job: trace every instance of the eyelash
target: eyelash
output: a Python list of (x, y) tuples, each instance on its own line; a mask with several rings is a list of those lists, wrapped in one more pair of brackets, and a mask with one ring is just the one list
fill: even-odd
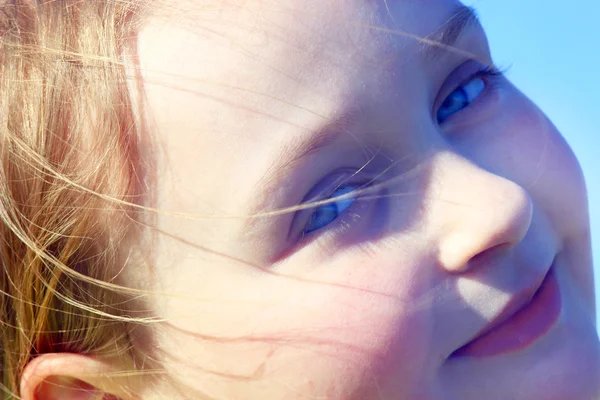
[(494, 65), (489, 65), (474, 73), (464, 84), (468, 83), (474, 79), (481, 78), (486, 78), (490, 79), (496, 77), (503, 77), (508, 70), (508, 68), (500, 68)]
[(504, 75), (507, 70), (508, 69), (502, 69), (498, 67), (493, 65), (489, 65), (481, 69), (474, 74), (471, 78), (472, 79), (479, 77), (500, 76)]
[[(493, 78), (498, 77), (502, 77), (506, 73), (507, 69), (501, 69), (492, 65), (488, 65), (479, 69), (465, 79), (462, 79), (460, 84), (454, 87), (444, 98), (442, 103), (437, 108), (435, 114), (435, 118), (439, 124), (443, 124), (448, 119), (459, 113), (479, 100), (481, 96), (485, 94), (485, 91), (489, 89), (490, 85), (493, 84)], [(450, 97), (460, 89), (465, 87), (477, 79), (482, 79), (485, 85), (480, 93), (471, 101), (464, 105), (464, 107), (449, 115), (441, 119), (439, 115), (442, 106)]]
[[(355, 195), (351, 197), (345, 197), (354, 190), (363, 189), (365, 185), (354, 183), (347, 183), (345, 184), (337, 185), (330, 193), (327, 197), (321, 199), (320, 201), (327, 200), (332, 201), (318, 206), (312, 210), (308, 220), (305, 224), (301, 236), (303, 237), (322, 230), (333, 224), (338, 220), (346, 213), (355, 206), (359, 196)], [(447, 98), (460, 88), (479, 78), (484, 79), (486, 85), (483, 90), (484, 91), (487, 89), (491, 78), (504, 76), (506, 70), (499, 69), (495, 66), (487, 66), (478, 70), (465, 79), (451, 91), (448, 93)], [(341, 211), (334, 210), (337, 214), (334, 218), (320, 226), (314, 228), (308, 226), (317, 218), (316, 213), (322, 208), (330, 208), (324, 212), (330, 212), (332, 207), (341, 201), (348, 201), (349, 198), (352, 199), (351, 203), (343, 206)], [(338, 191), (342, 191), (348, 187), (353, 189), (349, 192), (337, 194)], [(469, 106), (479, 99), (483, 92), (482, 92), (472, 102), (465, 106), (465, 108)], [(344, 199), (335, 200), (336, 198), (344, 195)]]
[[(335, 221), (345, 212), (352, 207), (357, 199), (357, 196), (351, 193), (362, 187), (356, 184), (345, 184), (347, 185), (338, 186), (326, 200), (333, 200), (330, 202), (317, 206), (315, 210), (311, 214), (310, 218), (303, 230), (302, 235), (303, 236), (326, 227)], [(318, 217), (318, 211), (323, 209), (326, 213), (332, 211), (332, 208), (335, 208), (334, 212), (338, 214), (329, 221), (320, 226), (312, 229), (310, 226)], [(337, 206), (338, 202), (345, 202), (341, 207)], [(350, 189), (350, 191), (344, 192), (346, 189)], [(343, 192), (341, 194), (337, 193), (341, 191)]]

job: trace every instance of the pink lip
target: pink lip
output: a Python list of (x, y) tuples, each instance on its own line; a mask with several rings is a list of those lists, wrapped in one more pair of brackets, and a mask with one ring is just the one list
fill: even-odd
[(560, 291), (553, 266), (546, 275), (539, 288), (524, 292), (510, 302), (500, 315), (489, 324), (472, 340), (464, 346), (454, 352), (452, 356), (486, 357), (515, 351), (525, 348), (549, 331), (559, 317), (562, 308)]

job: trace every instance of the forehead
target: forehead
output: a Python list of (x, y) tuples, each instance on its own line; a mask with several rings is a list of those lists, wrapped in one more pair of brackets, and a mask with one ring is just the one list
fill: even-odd
[[(200, 76), (207, 80), (226, 80), (232, 84), (239, 84), (250, 90), (284, 90), (293, 89), (296, 96), (299, 89), (318, 89), (330, 95), (351, 86), (354, 79), (364, 80), (375, 74), (373, 69), (396, 69), (399, 65), (406, 66), (412, 53), (424, 45), (417, 39), (431, 37), (452, 15), (459, 3), (450, 0), (235, 0), (224, 2), (189, 0), (189, 5), (179, 5), (185, 12), (172, 11), (168, 12), (182, 29), (179, 35), (187, 37), (181, 43), (190, 44), (184, 51), (187, 60), (179, 68), (184, 76)], [(365, 70), (373, 72), (365, 75)]]
[[(385, 104), (409, 110), (415, 96), (399, 95), (387, 103), (381, 94), (392, 95), (385, 89), (393, 78), (397, 93), (417, 93), (411, 87), (420, 85), (415, 77), (424, 73), (418, 52), (425, 46), (416, 39), (430, 37), (455, 14), (458, 3), (450, 0), (234, 0), (226, 1), (188, 0), (159, 9), (141, 30), (138, 46), (140, 67), (150, 110), (168, 160), (163, 161), (182, 187), (179, 193), (187, 193), (191, 184), (199, 188), (220, 188), (210, 193), (227, 193), (229, 184), (238, 199), (241, 192), (251, 192), (290, 138), (307, 137), (351, 108), (361, 108), (366, 104)], [(191, 199), (190, 209), (198, 212), (198, 204)]]
[[(177, 94), (177, 114), (193, 104), (198, 118), (204, 118), (202, 124), (225, 135), (234, 134), (239, 139), (241, 132), (255, 132), (254, 125), (260, 125), (259, 131), (298, 128), (313, 132), (315, 125), (342, 113), (358, 99), (368, 103), (378, 96), (379, 89), (391, 83), (383, 75), (398, 75), (394, 82), (399, 84), (399, 90), (408, 91), (411, 80), (404, 77), (424, 72), (415, 54), (425, 46), (417, 39), (430, 37), (454, 15), (459, 3), (449, 0), (235, 0), (226, 1), (188, 0), (175, 6), (160, 9), (156, 19), (146, 27), (145, 42), (140, 47), (141, 68), (148, 83), (157, 82), (181, 91)], [(188, 114), (179, 120), (191, 121)], [(249, 129), (239, 129), (240, 124)]]

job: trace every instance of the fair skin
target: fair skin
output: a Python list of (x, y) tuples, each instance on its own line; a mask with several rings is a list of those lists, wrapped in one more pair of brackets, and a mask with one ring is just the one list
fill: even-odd
[[(594, 399), (599, 395), (600, 349), (596, 333), (592, 268), (585, 186), (575, 157), (549, 120), (503, 76), (473, 75), (493, 63), (485, 34), (477, 22), (470, 20), (450, 49), (428, 46), (414, 38), (445, 39), (438, 34), (457, 13), (459, 4), (451, 0), (396, 1), (392, 2), (292, 0), (280, 1), (249, 0), (216, 5), (190, 0), (182, 14), (154, 15), (139, 33), (137, 45), (151, 136), (148, 152), (156, 159), (156, 170), (151, 193), (160, 209), (204, 217), (190, 218), (167, 212), (156, 217), (154, 246), (147, 249), (154, 271), (136, 276), (149, 290), (174, 296), (155, 298), (155, 315), (167, 321), (155, 326), (151, 346), (179, 389), (172, 385), (140, 386), (139, 398), (294, 399), (491, 399)], [(454, 353), (472, 340), (514, 297), (533, 283), (539, 284), (552, 266), (562, 298), (560, 316), (546, 333), (522, 349), (486, 357), (458, 356)], [(312, 209), (250, 219), (243, 217), (298, 205), (322, 191), (331, 191), (351, 177), (351, 190), (373, 181), (386, 183), (361, 196), (350, 196), (351, 204), (337, 218), (314, 226)], [(463, 84), (476, 95), (472, 103), (441, 117), (444, 100)], [(319, 132), (339, 133), (297, 161), (298, 151)], [(30, 394), (41, 384), (39, 379), (23, 386)], [(72, 371), (64, 373), (88, 381)]]

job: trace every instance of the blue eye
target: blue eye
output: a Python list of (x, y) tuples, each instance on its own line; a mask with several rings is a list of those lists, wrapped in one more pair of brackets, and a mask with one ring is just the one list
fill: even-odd
[(460, 111), (468, 106), (479, 97), (486, 87), (486, 82), (479, 76), (462, 85), (452, 92), (443, 102), (437, 112), (437, 120), (439, 124), (443, 123), (446, 119)]
[[(336, 219), (347, 209), (353, 204), (356, 198), (352, 196), (348, 196), (331, 203), (318, 206), (311, 216), (309, 221), (304, 229), (303, 234), (307, 234), (311, 232), (322, 228), (333, 222)], [(335, 190), (329, 198), (333, 198), (342, 196), (352, 192), (358, 189), (359, 185), (346, 185)]]

